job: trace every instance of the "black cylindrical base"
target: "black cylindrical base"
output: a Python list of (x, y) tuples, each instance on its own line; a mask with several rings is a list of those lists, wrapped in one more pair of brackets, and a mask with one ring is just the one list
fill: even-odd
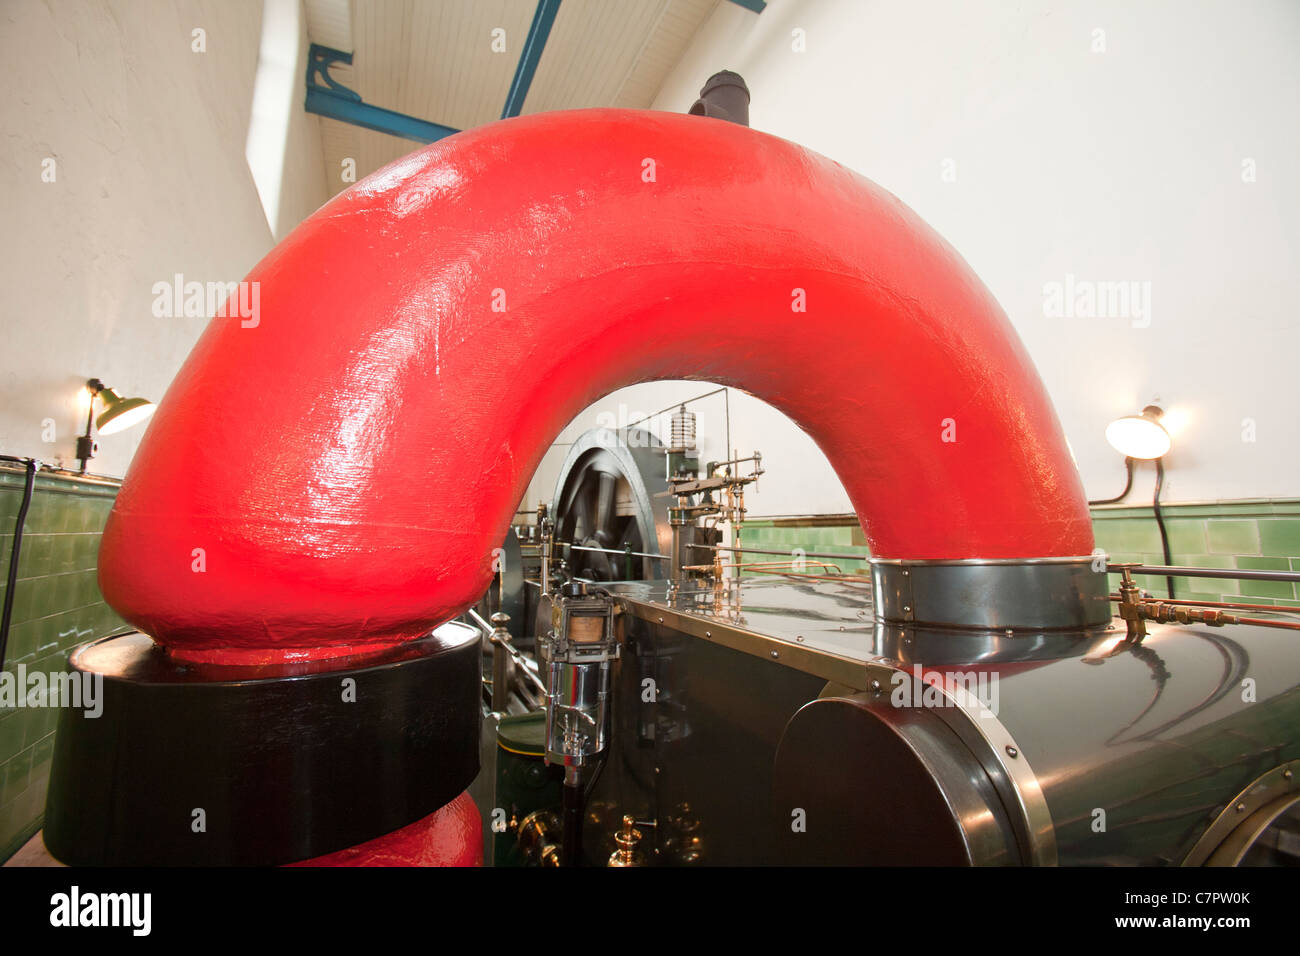
[(75, 865), (274, 865), (312, 858), (370, 840), (420, 819), (464, 792), (479, 770), (481, 659), (479, 632), (452, 622), (377, 659), (251, 668), (188, 664), (174, 660), (146, 635), (136, 633), (93, 642), (74, 650), (69, 665), (81, 680), (102, 681), (97, 710), (67, 709), (60, 716), (47, 799), (44, 836), (47, 848), (58, 860)]

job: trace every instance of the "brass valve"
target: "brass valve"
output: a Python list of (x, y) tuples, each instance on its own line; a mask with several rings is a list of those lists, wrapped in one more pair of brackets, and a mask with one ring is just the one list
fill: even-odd
[(641, 831), (636, 828), (634, 818), (629, 815), (624, 815), (622, 828), (614, 834), (614, 839), (618, 848), (611, 854), (607, 866), (612, 867), (632, 867), (645, 865), (644, 857), (639, 848), (642, 837)]

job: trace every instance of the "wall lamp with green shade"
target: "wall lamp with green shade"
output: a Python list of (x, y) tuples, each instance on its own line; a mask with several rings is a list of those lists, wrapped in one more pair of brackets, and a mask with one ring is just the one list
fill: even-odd
[[(1132, 487), (1136, 460), (1154, 460), (1156, 464), (1156, 478), (1153, 501), (1153, 511), (1161, 537), (1164, 560), (1167, 567), (1173, 563), (1160, 501), (1164, 477), (1163, 457), (1172, 449), (1172, 437), (1162, 423), (1163, 409), (1155, 405), (1148, 405), (1137, 415), (1124, 416), (1113, 421), (1106, 427), (1106, 437), (1111, 446), (1124, 455), (1127, 478), (1126, 484), (1121, 494), (1113, 498), (1090, 501), (1090, 505), (1118, 503), (1127, 497)], [(1168, 595), (1172, 599), (1174, 595), (1173, 580), (1170, 576), (1167, 580)]]
[[(99, 447), (92, 434), (92, 426), (102, 434), (107, 435), (122, 431), (148, 418), (155, 411), (155, 405), (147, 399), (136, 397), (126, 399), (115, 390), (106, 386), (98, 378), (91, 378), (86, 385), (90, 398), (85, 435), (78, 437), (76, 456), (79, 460), (81, 473), (86, 473), (88, 460), (94, 456)], [(94, 413), (96, 397), (100, 400), (102, 409), (97, 418)]]

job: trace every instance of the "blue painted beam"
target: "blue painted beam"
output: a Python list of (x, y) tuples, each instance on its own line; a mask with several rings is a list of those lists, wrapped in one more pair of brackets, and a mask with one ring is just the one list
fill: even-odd
[(501, 117), (503, 119), (520, 115), (522, 108), (560, 5), (561, 0), (539, 0), (532, 23), (523, 48)]
[(352, 63), (352, 54), (314, 44), (309, 48), (306, 90), (306, 111), (369, 129), (421, 143), (430, 143), (460, 131), (459, 130), (390, 110), (364, 103), (359, 94), (330, 77), (329, 69), (335, 62)]
[(766, 6), (766, 0), (730, 0), (734, 3), (757, 14), (762, 12)]

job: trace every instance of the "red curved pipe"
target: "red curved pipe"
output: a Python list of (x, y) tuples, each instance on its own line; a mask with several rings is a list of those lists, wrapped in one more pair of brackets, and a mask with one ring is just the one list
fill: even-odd
[(1084, 494), (1045, 391), (1004, 313), (959, 256), (895, 197), (837, 164), (784, 140), (721, 121), (655, 112), (591, 110), (534, 115), (484, 126), (426, 147), (350, 188), (303, 223), (249, 273), (261, 287), (258, 322), (214, 318), (161, 403), (113, 509), (101, 544), (100, 581), (105, 598), (128, 620), (184, 656), (232, 661), (352, 653), (419, 634), (474, 602), (491, 580), (491, 556), (549, 443), (580, 409), (620, 386), (662, 378), (700, 379), (745, 389), (779, 408), (815, 439), (844, 483), (875, 555), (908, 558), (1037, 557), (1088, 553), (1094, 544)]
[(484, 853), (482, 824), (478, 809), (466, 791), (437, 811), (404, 827), (356, 846), (288, 865), (292, 867), (382, 867), (409, 866), (434, 867), (474, 867), (482, 865)]

